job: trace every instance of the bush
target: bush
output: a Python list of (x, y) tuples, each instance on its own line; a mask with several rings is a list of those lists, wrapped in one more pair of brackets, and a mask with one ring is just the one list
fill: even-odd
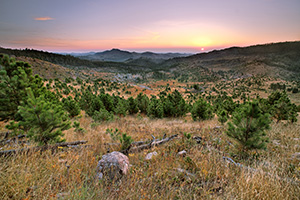
[(249, 150), (254, 149), (266, 149), (266, 142), (269, 140), (266, 136), (265, 130), (269, 129), (271, 122), (269, 118), (269, 114), (262, 114), (261, 110), (257, 101), (253, 102), (249, 102), (240, 106), (232, 115), (232, 122), (228, 122), (228, 128), (226, 132), (228, 136), (233, 138), (238, 141), (241, 147), (241, 152), (245, 153)]
[(193, 107), (191, 113), (192, 117), (194, 121), (199, 120), (205, 120), (213, 118), (212, 107), (209, 103), (208, 103), (202, 98), (198, 99), (193, 105)]
[(153, 96), (150, 101), (150, 103), (147, 110), (147, 115), (152, 118), (163, 118), (164, 111), (163, 109), (163, 105), (161, 101), (154, 96)]
[(100, 109), (100, 111), (95, 111), (93, 116), (92, 117), (94, 121), (110, 121), (114, 120), (114, 116), (113, 113), (109, 112), (105, 109)]
[(68, 112), (70, 117), (72, 118), (79, 115), (81, 110), (78, 104), (75, 100), (73, 100), (71, 96), (68, 96), (68, 98), (63, 98), (62, 101), (64, 109)]
[(62, 139), (63, 133), (61, 132), (70, 128), (71, 128), (67, 115), (61, 107), (62, 106), (48, 102), (41, 96), (37, 98), (34, 95), (31, 88), (27, 88), (28, 96), (27, 104), (19, 107), (18, 113), (22, 116), (22, 120), (19, 123), (19, 127), (23, 127), (24, 129), (28, 129), (27, 137), (40, 144), (40, 145), (44, 145), (50, 143), (55, 143), (65, 141)]
[(128, 149), (133, 141), (134, 140), (130, 137), (132, 136), (127, 136), (127, 134), (125, 133), (123, 133), (121, 139), (120, 137), (121, 146), (121, 150), (125, 150)]

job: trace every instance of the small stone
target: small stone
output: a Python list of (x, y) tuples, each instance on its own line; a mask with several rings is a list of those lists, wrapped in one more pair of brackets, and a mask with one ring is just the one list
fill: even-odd
[(280, 146), (280, 140), (273, 140), (272, 143), (277, 146)]
[(215, 126), (213, 129), (215, 130), (220, 129), (223, 127), (221, 126)]
[(187, 153), (184, 149), (183, 151), (177, 152), (179, 153), (176, 155), (181, 156), (185, 157)]
[(114, 152), (109, 153), (102, 156), (102, 159), (98, 162), (97, 169), (97, 175), (96, 175), (99, 179), (103, 179), (104, 178), (112, 180), (116, 179), (120, 179), (122, 176), (127, 174), (129, 167), (129, 160), (127, 156), (119, 152), (114, 151)]
[(156, 151), (154, 152), (148, 153), (145, 158), (145, 160), (151, 160), (153, 156), (157, 156), (158, 155)]
[(195, 140), (199, 145), (201, 143), (202, 139), (202, 137), (200, 136), (193, 136), (192, 139)]

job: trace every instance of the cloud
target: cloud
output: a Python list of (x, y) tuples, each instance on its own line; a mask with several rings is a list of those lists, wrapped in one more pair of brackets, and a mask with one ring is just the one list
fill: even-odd
[(38, 17), (34, 18), (34, 20), (41, 21), (55, 20), (53, 19), (55, 18), (47, 17)]

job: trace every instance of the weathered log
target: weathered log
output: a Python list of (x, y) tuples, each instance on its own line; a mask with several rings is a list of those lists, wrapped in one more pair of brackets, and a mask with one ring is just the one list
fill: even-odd
[(52, 145), (48, 145), (33, 147), (29, 148), (15, 149), (10, 150), (0, 151), (0, 156), (6, 157), (10, 156), (14, 154), (26, 153), (40, 151), (50, 150), (54, 150), (59, 147), (65, 147), (72, 146), (76, 145), (83, 144), (87, 143), (87, 141), (75, 141), (73, 142), (67, 142), (59, 143)]
[(269, 172), (264, 172), (264, 171), (253, 168), (246, 166), (243, 165), (232, 160), (231, 158), (223, 156), (223, 160), (228, 162), (229, 163), (234, 165), (235, 166), (239, 167), (243, 169), (245, 169), (250, 172), (256, 172), (261, 173), (278, 180), (286, 182), (293, 184), (299, 185), (300, 183), (300, 181), (296, 180), (291, 178), (281, 177), (276, 174), (273, 174)]
[(130, 146), (129, 149), (128, 149), (121, 151), (121, 152), (125, 154), (137, 152), (140, 152), (146, 149), (150, 149), (155, 146), (161, 145), (169, 141), (178, 136), (178, 134), (174, 134), (176, 135), (173, 135), (164, 139), (159, 140), (155, 140), (155, 136), (153, 140), (153, 141), (147, 144), (145, 144), (138, 146), (134, 147)]
[[(21, 139), (27, 136), (25, 135), (21, 134), (23, 135), (19, 135), (10, 139), (5, 139), (0, 141), (0, 144), (6, 144), (14, 142), (18, 139)], [(9, 133), (8, 131), (7, 133)]]

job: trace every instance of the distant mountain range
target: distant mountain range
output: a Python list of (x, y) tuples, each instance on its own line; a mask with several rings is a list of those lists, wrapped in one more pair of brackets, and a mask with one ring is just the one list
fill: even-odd
[(144, 53), (131, 52), (118, 49), (112, 49), (107, 51), (99, 52), (95, 52), (97, 53), (92, 52), (84, 54), (70, 54), (79, 58), (83, 59), (95, 61), (102, 61), (123, 62), (129, 62), (133, 60), (140, 59), (148, 59), (155, 63), (162, 62), (162, 61), (177, 57), (184, 57), (192, 55), (192, 54), (172, 53), (163, 53), (143, 52)]
[(193, 76), (203, 69), (207, 69), (216, 72), (233, 72), (241, 74), (256, 75), (258, 74), (281, 78), (285, 79), (300, 80), (300, 40), (295, 42), (288, 42), (274, 43), (244, 47), (233, 47), (221, 50), (216, 50), (206, 53), (197, 54), (183, 58), (175, 58), (167, 61), (162, 65), (165, 69), (169, 68), (172, 72), (186, 75), (188, 74)]
[[(150, 76), (169, 78), (175, 78), (182, 81), (202, 81), (219, 80), (225, 78), (249, 76), (258, 74), (290, 80), (300, 81), (300, 41), (294, 42), (286, 42), (257, 45), (245, 47), (233, 47), (220, 50), (216, 50), (206, 53), (201, 53), (193, 55), (174, 53), (167, 53), (163, 54), (148, 52), (140, 53), (124, 51), (118, 49), (114, 49), (102, 52), (91, 52), (84, 55), (80, 54), (74, 55), (64, 55), (29, 49), (20, 50), (16, 49), (10, 49), (0, 48), (0, 52), (18, 57), (25, 57), (39, 59), (45, 61), (73, 69), (85, 69), (87, 68), (103, 72), (122, 73), (141, 74), (145, 77), (152, 77)], [(34, 59), (30, 62), (36, 62)]]

